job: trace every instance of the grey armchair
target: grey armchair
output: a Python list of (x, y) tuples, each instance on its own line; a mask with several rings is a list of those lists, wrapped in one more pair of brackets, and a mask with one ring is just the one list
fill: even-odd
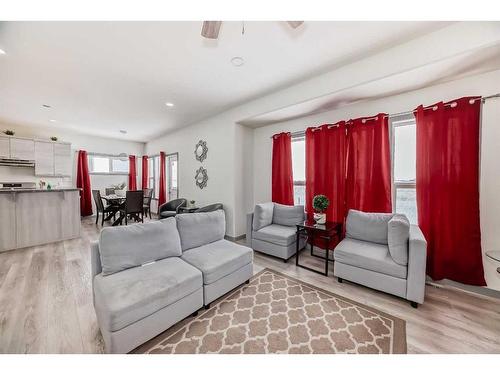
[(350, 209), (346, 221), (346, 237), (334, 248), (334, 275), (340, 283), (344, 279), (404, 298), (411, 302), (413, 308), (424, 302), (426, 266), (426, 253), (427, 243), (419, 227), (415, 225), (411, 225), (405, 215), (377, 213), (366, 213)]
[[(247, 214), (247, 224), (246, 237), (248, 246), (257, 251), (276, 257), (283, 259), (285, 262), (295, 254), (296, 250), (296, 225), (304, 221), (305, 215), (303, 206), (288, 206), (270, 202), (256, 205), (253, 213)], [(302, 249), (306, 244), (306, 238), (300, 238), (299, 249)]]
[(193, 212), (199, 213), (200, 212), (210, 212), (223, 209), (223, 204), (221, 203), (216, 203), (214, 204), (208, 205), (200, 208)]
[(165, 203), (160, 206), (158, 210), (158, 217), (159, 219), (163, 219), (176, 216), (177, 213), (179, 213), (179, 209), (186, 206), (187, 204), (187, 200), (183, 198), (178, 198), (180, 199), (175, 199)]

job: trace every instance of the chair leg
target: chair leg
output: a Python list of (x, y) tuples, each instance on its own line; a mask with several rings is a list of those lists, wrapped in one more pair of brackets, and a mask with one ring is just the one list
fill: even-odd
[(339, 277), (338, 278), (338, 282), (341, 283), (343, 282), (343, 279)]
[(151, 214), (151, 209), (148, 209), (149, 217), (151, 219), (152, 219)]
[(245, 284), (249, 284), (250, 282), (251, 281), (247, 280), (246, 279)]
[(125, 225), (128, 225), (128, 216), (129, 215), (125, 214)]
[(418, 303), (413, 301), (410, 301), (411, 307), (415, 308), (416, 310), (418, 307)]
[(103, 211), (103, 213), (101, 221), (101, 226), (104, 226), (105, 213)]
[(190, 317), (196, 317), (198, 315), (198, 311), (196, 311), (190, 315), (192, 316)]
[(96, 226), (98, 224), (99, 216), (99, 211), (97, 211), (96, 216), (96, 224), (95, 222)]
[(207, 310), (210, 309), (210, 302), (209, 304), (207, 304), (203, 307)]

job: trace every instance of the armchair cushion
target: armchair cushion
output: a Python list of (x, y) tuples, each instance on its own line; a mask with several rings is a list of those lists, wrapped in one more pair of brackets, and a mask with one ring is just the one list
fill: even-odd
[(386, 245), (388, 244), (388, 222), (393, 217), (393, 213), (367, 213), (350, 209), (346, 221), (346, 237), (354, 239)]
[(103, 228), (100, 235), (99, 242), (99, 249), (102, 266), (102, 274), (105, 276), (130, 268), (140, 266), (147, 263), (168, 257), (179, 256), (182, 254), (180, 240), (176, 225), (175, 219), (167, 219), (161, 221), (138, 224), (123, 227)]
[(254, 211), (253, 224), (253, 230), (257, 231), (262, 228), (271, 224), (272, 224), (273, 220), (274, 203), (270, 202), (266, 203), (256, 204)]
[(279, 225), (274, 223), (265, 227), (264, 227), (259, 230), (252, 233), (252, 238), (271, 243), (281, 246), (288, 246), (292, 244), (296, 241), (296, 229), (295, 227)]
[(176, 216), (176, 211), (161, 211), (159, 214), (160, 218), (162, 219)]
[(182, 251), (208, 244), (220, 240), (224, 239), (225, 231), (225, 214), (223, 210), (218, 210), (210, 212), (178, 214), (175, 218), (177, 222), (177, 226), (180, 236)]
[(272, 223), (285, 226), (294, 226), (304, 221), (304, 206), (300, 205), (295, 206), (291, 206), (275, 203), (274, 205)]
[(371, 242), (362, 241), (350, 238), (344, 238), (337, 246), (334, 251), (334, 260), (341, 263), (368, 270), (384, 274), (403, 279), (407, 278), (407, 267), (397, 264), (390, 255), (389, 250), (387, 245), (378, 244)]
[(394, 261), (399, 264), (405, 266), (408, 264), (408, 244), (410, 228), (410, 223), (406, 216), (399, 214), (395, 214), (392, 219), (388, 223), (388, 245), (390, 254)]

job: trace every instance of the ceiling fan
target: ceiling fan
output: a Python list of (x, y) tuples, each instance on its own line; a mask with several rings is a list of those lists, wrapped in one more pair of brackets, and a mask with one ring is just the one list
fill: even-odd
[[(201, 35), (206, 38), (209, 39), (217, 39), (218, 37), (222, 21), (204, 21), (202, 26)], [(303, 24), (304, 21), (286, 21), (291, 28), (295, 29), (299, 27), (299, 26)]]

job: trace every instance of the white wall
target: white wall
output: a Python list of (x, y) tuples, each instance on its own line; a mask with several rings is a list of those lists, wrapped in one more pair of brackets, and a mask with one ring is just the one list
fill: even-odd
[[(200, 207), (212, 203), (223, 203), (226, 214), (226, 235), (235, 236), (234, 214), (235, 210), (235, 135), (234, 121), (229, 120), (224, 114), (181, 129), (149, 142), (146, 145), (146, 154), (150, 155), (157, 154), (161, 151), (168, 153), (178, 152), (178, 185), (179, 197), (197, 201), (196, 205)], [(202, 163), (196, 160), (194, 154), (195, 146), (200, 139), (207, 142), (208, 152), (207, 157)], [(195, 183), (195, 172), (201, 166), (207, 169), (208, 177), (207, 187), (200, 189)]]
[[(138, 156), (142, 156), (144, 149), (144, 143), (138, 142), (132, 142), (100, 137), (84, 135), (76, 133), (59, 131), (59, 129), (34, 127), (5, 124), (0, 124), (0, 130), (9, 129), (14, 130), (16, 136), (25, 137), (47, 139), (54, 134), (62, 141), (71, 143), (72, 153), (73, 176), (71, 178), (43, 177), (42, 179), (50, 183), (55, 186), (68, 187), (76, 187), (76, 159), (78, 150), (83, 150), (90, 152), (112, 154), (118, 154), (122, 153), (131, 154)], [(17, 168), (0, 166), (0, 182), (38, 182), (41, 178), (34, 175), (34, 168)], [(98, 189), (104, 192), (104, 188), (123, 182), (128, 183), (128, 175), (94, 175), (90, 175), (92, 189)], [(137, 163), (137, 171), (138, 187), (140, 187), (141, 175), (142, 175), (140, 159)]]
[[(272, 143), (270, 138), (273, 134), (284, 131), (292, 131), (304, 130), (309, 126), (314, 126), (362, 116), (374, 115), (380, 112), (395, 113), (411, 110), (415, 108), (420, 104), (429, 105), (441, 100), (446, 101), (464, 96), (477, 95), (485, 96), (500, 93), (500, 70), (456, 81), (377, 100), (352, 105), (316, 115), (259, 128), (254, 130), (253, 169), (253, 203), (271, 201), (271, 163)], [(500, 99), (492, 99), (483, 106), (482, 138), (481, 189), (480, 195), (481, 207), (482, 242), (483, 252), (492, 249), (500, 250), (500, 203), (500, 170), (497, 163), (500, 158)], [(488, 267), (485, 260), (486, 277), (489, 286), (500, 289), (500, 277)]]

